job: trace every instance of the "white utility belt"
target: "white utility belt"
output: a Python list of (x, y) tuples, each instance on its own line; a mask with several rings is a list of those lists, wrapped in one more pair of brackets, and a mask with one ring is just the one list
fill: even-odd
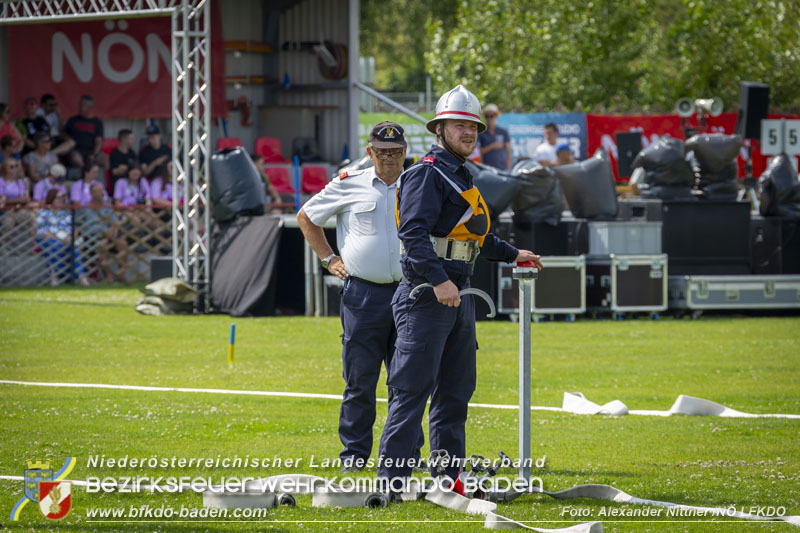
[(480, 252), (480, 248), (477, 241), (459, 241), (452, 238), (430, 236), (431, 243), (437, 256), (446, 260), (455, 260), (467, 262), (474, 262)]

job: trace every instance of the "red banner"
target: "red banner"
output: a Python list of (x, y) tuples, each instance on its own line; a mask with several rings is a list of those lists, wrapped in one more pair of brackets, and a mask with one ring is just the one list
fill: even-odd
[[(95, 113), (102, 118), (167, 118), (171, 116), (171, 17), (157, 17), (9, 26), (8, 32), (9, 82), (9, 103), (14, 117), (23, 116), (23, 102), (26, 97), (38, 97), (51, 92), (57, 99), (63, 118), (76, 114), (80, 96), (87, 93), (95, 99)], [(224, 51), (219, 16), (212, 16), (211, 64), (212, 68), (212, 115), (225, 116)]]
[[(680, 117), (676, 115), (597, 115), (587, 114), (587, 153), (590, 157), (598, 147), (603, 147), (610, 155), (615, 176), (619, 180), (617, 172), (617, 158), (616, 133), (642, 131), (642, 148), (645, 148), (665, 134), (676, 138), (685, 139)], [(697, 131), (704, 133), (717, 133), (734, 134), (737, 118), (737, 113), (724, 113), (719, 116), (708, 118), (706, 130), (700, 130), (694, 115), (688, 123)], [(765, 170), (768, 157), (761, 155), (757, 141), (744, 141), (751, 144), (752, 148), (753, 175), (757, 177)], [(746, 150), (743, 146), (738, 159), (740, 177), (745, 175), (744, 168)], [(772, 115), (768, 118), (799, 118), (786, 115)]]

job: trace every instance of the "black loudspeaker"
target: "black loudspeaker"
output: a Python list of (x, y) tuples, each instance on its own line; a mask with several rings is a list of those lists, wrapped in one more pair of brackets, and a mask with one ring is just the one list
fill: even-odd
[(615, 133), (618, 155), (618, 175), (620, 178), (625, 177), (631, 177), (633, 170), (633, 162), (638, 153), (642, 150), (641, 132), (631, 132), (627, 133)]
[(212, 215), (216, 221), (221, 222), (230, 221), (240, 215), (251, 216), (263, 215), (266, 199), (264, 183), (248, 153), (244, 148), (238, 147), (233, 149), (216, 152), (211, 156), (210, 167), (210, 198), (213, 205)]
[(743, 275), (751, 273), (750, 203), (746, 202), (706, 200), (708, 201), (664, 201), (662, 205), (662, 251), (668, 255), (669, 275)]
[(760, 141), (761, 133), (761, 121), (767, 118), (769, 103), (769, 86), (761, 83), (751, 82), (740, 82), (739, 107), (736, 128), (736, 133), (745, 139), (755, 139)]

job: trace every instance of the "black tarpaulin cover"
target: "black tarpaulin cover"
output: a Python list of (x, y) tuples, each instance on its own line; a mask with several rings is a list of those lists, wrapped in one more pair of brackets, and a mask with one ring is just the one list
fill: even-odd
[(280, 217), (266, 216), (249, 217), (241, 216), (230, 222), (216, 222), (212, 224), (211, 245), (211, 304), (216, 310), (235, 316), (249, 316), (255, 314), (261, 314), (262, 300), (270, 283), (278, 254), (278, 246), (282, 223)]
[(582, 162), (552, 167), (558, 178), (560, 186), (575, 217), (597, 220), (611, 220), (616, 217), (618, 208), (614, 178), (610, 160), (606, 152), (600, 147), (592, 157)]
[(759, 180), (760, 200), (760, 211), (763, 216), (778, 216), (790, 218), (800, 218), (800, 182), (789, 155), (781, 154), (771, 159), (766, 170), (762, 174)]
[(634, 169), (641, 168), (645, 171), (644, 176), (636, 181), (642, 197), (671, 198), (686, 196), (690, 196), (690, 190), (695, 178), (686, 157), (685, 145), (682, 140), (665, 136), (638, 153), (632, 164)]
[(520, 179), (521, 183), (519, 193), (515, 195), (511, 202), (512, 209), (514, 213), (514, 221), (523, 220), (532, 223), (544, 222), (554, 226), (559, 223), (563, 207), (562, 195), (556, 174), (550, 169), (542, 166), (536, 160), (524, 160), (514, 166), (511, 172)]
[(714, 199), (736, 199), (738, 187), (738, 166), (736, 162), (741, 146), (741, 138), (737, 135), (712, 134), (693, 135), (685, 144), (686, 150), (691, 152), (690, 164), (695, 177), (695, 189), (702, 193), (704, 197)]
[(491, 218), (494, 219), (508, 207), (519, 187), (519, 182), (507, 173), (486, 165), (468, 160), (465, 164), (467, 169), (473, 177), (473, 182), (480, 192), (489, 209)]

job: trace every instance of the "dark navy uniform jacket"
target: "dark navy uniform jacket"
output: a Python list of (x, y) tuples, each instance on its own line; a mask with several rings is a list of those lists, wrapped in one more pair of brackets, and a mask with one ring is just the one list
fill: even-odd
[[(429, 236), (444, 237), (456, 226), (469, 205), (460, 195), (431, 165), (434, 165), (465, 190), (473, 187), (473, 178), (464, 166), (451, 154), (439, 146), (434, 146), (426, 156), (427, 161), (410, 167), (401, 177), (398, 201), (399, 223), (398, 234), (404, 246), (405, 252), (400, 260), (405, 277), (415, 283), (424, 280), (436, 286), (450, 279), (456, 280), (468, 278), (472, 273), (472, 265), (467, 262), (454, 260), (446, 261), (435, 255)], [(483, 258), (496, 261), (514, 262), (519, 250), (491, 233), (486, 235), (480, 254)]]

